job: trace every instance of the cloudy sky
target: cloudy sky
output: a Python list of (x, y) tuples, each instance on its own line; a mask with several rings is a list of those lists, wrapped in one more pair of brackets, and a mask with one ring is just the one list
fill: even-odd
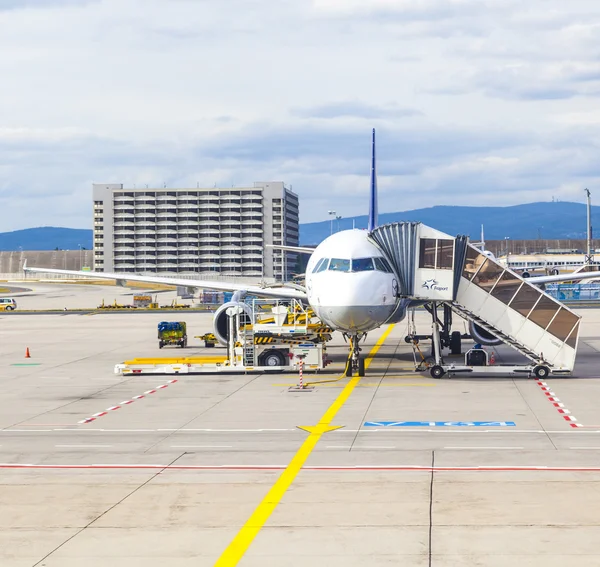
[(346, 217), (366, 213), (371, 127), (378, 130), (380, 212), (390, 212), (443, 204), (502, 205), (556, 199), (583, 202), (585, 186), (594, 193), (600, 179), (600, 4), (594, 0), (275, 0), (0, 0), (0, 231), (43, 225), (91, 228), (91, 183), (100, 182), (177, 187), (249, 185), (258, 180), (282, 180), (301, 196), (301, 222), (325, 220), (329, 208)]

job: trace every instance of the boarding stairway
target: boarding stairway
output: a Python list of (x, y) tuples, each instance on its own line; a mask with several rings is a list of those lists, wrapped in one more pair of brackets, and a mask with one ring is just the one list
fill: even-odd
[(380, 249), (391, 265), (398, 280), (398, 302), (409, 300), (411, 305), (428, 303), (449, 305), (452, 310), (471, 323), (471, 328), (478, 328), (498, 338), (529, 359), (533, 365), (543, 365), (558, 373), (567, 373), (573, 370), (577, 348), (580, 316), (533, 284), (500, 264), (492, 257), (471, 245), (465, 236), (453, 237), (420, 223), (402, 222), (380, 226), (369, 233), (369, 237)]
[(475, 315), (467, 309), (460, 305), (454, 302), (453, 301), (450, 305), (453, 311), (457, 313), (465, 319), (471, 321), (484, 330), (500, 339), (505, 343), (538, 365), (545, 362), (537, 355), (537, 353), (525, 347), (520, 343), (505, 333), (496, 329), (479, 317)]

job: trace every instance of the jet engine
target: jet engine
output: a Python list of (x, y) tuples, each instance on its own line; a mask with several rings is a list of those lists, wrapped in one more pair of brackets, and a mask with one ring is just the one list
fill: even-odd
[(215, 313), (213, 319), (213, 332), (218, 341), (223, 345), (227, 345), (229, 334), (229, 330), (227, 309), (231, 307), (240, 307), (243, 309), (244, 313), (240, 315), (240, 322), (242, 325), (252, 323), (252, 311), (250, 306), (244, 302), (230, 301), (220, 306)]
[(504, 343), (502, 341), (490, 333), (486, 330), (477, 325), (471, 321), (469, 324), (469, 332), (474, 341), (482, 345), (489, 346), (495, 346)]

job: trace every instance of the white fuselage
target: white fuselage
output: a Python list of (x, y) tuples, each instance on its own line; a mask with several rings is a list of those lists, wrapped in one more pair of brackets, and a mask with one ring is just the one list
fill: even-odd
[(308, 263), (306, 273), (306, 285), (308, 300), (312, 308), (320, 319), (334, 329), (353, 334), (371, 331), (385, 323), (396, 309), (397, 301), (395, 294), (397, 287), (396, 279), (389, 265), (378, 248), (370, 241), (366, 230), (354, 229), (336, 233), (324, 240), (315, 250)]

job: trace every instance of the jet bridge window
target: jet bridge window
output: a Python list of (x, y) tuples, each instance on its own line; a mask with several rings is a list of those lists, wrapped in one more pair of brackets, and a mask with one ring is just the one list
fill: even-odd
[(374, 269), (373, 258), (361, 258), (359, 259), (352, 259), (352, 272), (372, 271)]
[(524, 283), (519, 290), (512, 301), (510, 307), (518, 312), (525, 317), (526, 317), (539, 299), (541, 295), (540, 291), (529, 284)]
[(492, 292), (491, 295), (506, 304), (509, 304), (511, 300), (523, 282), (516, 276), (506, 270), (502, 275)]
[(437, 252), (436, 267), (439, 269), (452, 269), (453, 267), (454, 245), (454, 241), (449, 239), (441, 239), (437, 241)]
[(467, 253), (465, 261), (465, 265), (463, 271), (463, 277), (471, 281), (481, 266), (487, 258), (477, 250), (469, 246), (467, 249)]
[(529, 319), (544, 329), (545, 329), (559, 309), (559, 304), (547, 296), (542, 296), (530, 314)]
[(562, 341), (566, 341), (571, 331), (578, 321), (578, 317), (569, 311), (562, 307), (548, 328), (547, 331)]
[(490, 291), (505, 269), (488, 258), (487, 259), (478, 272), (472, 279), (473, 284), (474, 283), (486, 291)]
[(449, 239), (436, 239), (422, 238), (420, 241), (420, 248), (419, 267), (431, 269), (453, 269), (454, 241)]
[(329, 264), (329, 271), (350, 272), (350, 259), (340, 259), (332, 258)]
[(423, 268), (434, 269), (435, 267), (436, 243), (436, 239), (421, 238), (420, 244), (419, 268)]

